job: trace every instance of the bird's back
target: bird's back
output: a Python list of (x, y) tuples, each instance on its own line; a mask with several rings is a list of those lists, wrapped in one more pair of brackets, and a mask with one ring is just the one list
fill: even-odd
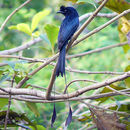
[(70, 16), (66, 16), (61, 25), (60, 30), (58, 36), (58, 49), (60, 49), (65, 45), (66, 45), (76, 31), (79, 25), (79, 18), (77, 14), (76, 16), (72, 14), (68, 15)]

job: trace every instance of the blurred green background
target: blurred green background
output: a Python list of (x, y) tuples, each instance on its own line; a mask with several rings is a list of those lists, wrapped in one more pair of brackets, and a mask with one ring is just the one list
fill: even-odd
[[(41, 0), (37, 1), (33, 0), (31, 2), (15, 14), (8, 22), (4, 29), (0, 35), (0, 51), (9, 49), (25, 44), (32, 39), (32, 37), (23, 32), (16, 30), (11, 30), (7, 27), (21, 23), (25, 23), (31, 26), (31, 22), (34, 15), (40, 11), (47, 9), (51, 11), (48, 15), (41, 19), (35, 31), (39, 31), (41, 37), (43, 34), (47, 40), (44, 39), (40, 42), (36, 44), (21, 52), (16, 53), (16, 55), (33, 58), (47, 58), (52, 56), (57, 53), (57, 42), (53, 46), (48, 38), (46, 33), (45, 26), (48, 24), (54, 25), (58, 28), (60, 26), (61, 20), (63, 16), (55, 13), (59, 10), (61, 5), (74, 6), (78, 12), (80, 16), (86, 13), (92, 12), (95, 10), (95, 6), (98, 7), (98, 4), (86, 3), (75, 4), (71, 2), (62, 0)], [(87, 71), (104, 71), (123, 72), (129, 64), (128, 59), (129, 53), (124, 53), (123, 47), (117, 47), (105, 51), (92, 54), (77, 58), (69, 59), (66, 65), (74, 69), (82, 70)], [(98, 48), (115, 44), (120, 43), (118, 28), (118, 22), (116, 21), (98, 33), (83, 41), (74, 47), (69, 50), (68, 55), (76, 54), (92, 50)], [(24, 102), (13, 100), (11, 107), (11, 111), (12, 110), (19, 113), (26, 113), (25, 115), (32, 121), (39, 125), (41, 125), (50, 130), (50, 121), (53, 109), (53, 104), (48, 103), (48, 104), (37, 103), (35, 107), (31, 108)], [(47, 88), (54, 66), (48, 65), (32, 77), (27, 83)], [(68, 128), (70, 130), (79, 129), (85, 126), (90, 127), (92, 124), (92, 119), (89, 117), (88, 108), (84, 107), (77, 115), (75, 115), (72, 122)], [(0, 0), (0, 26), (9, 14), (21, 4), (25, 1), (23, 0)], [(67, 83), (75, 79), (86, 79), (100, 81), (113, 77), (113, 75), (93, 74), (83, 74), (71, 72), (66, 71)], [(42, 64), (40, 63), (33, 64), (30, 70), (28, 68), (31, 65), (27, 63), (17, 62), (20, 60), (12, 59), (8, 59), (0, 58), (0, 62), (4, 63), (5, 61), (16, 62), (15, 69), (19, 70), (19, 77), (23, 77), (30, 71), (30, 72)], [(62, 123), (66, 120), (68, 112), (68, 105), (67, 101), (62, 103), (56, 103), (57, 113), (57, 120), (55, 123), (55, 129), (60, 129), (63, 125)], [(86, 33), (103, 24), (110, 20), (110, 18), (102, 17), (96, 17), (89, 25), (79, 37), (83, 37)], [(115, 107), (119, 105), (117, 102), (126, 101), (129, 99), (124, 96), (116, 96), (116, 97), (105, 100), (105, 102), (99, 101), (90, 101), (96, 104), (102, 102), (104, 105), (107, 104), (115, 103)], [(83, 82), (76, 82), (71, 85), (68, 90), (69, 92), (73, 92), (79, 88), (82, 88), (93, 83)], [(65, 83), (64, 78), (58, 77), (56, 80), (56, 91), (62, 93), (65, 87)], [(0, 67), (1, 73), (0, 77), (2, 78), (2, 73), (9, 73), (10, 78), (14, 71), (10, 64), (8, 66)], [(80, 102), (74, 101), (76, 102), (71, 102), (72, 108), (74, 113), (79, 108)], [(104, 8), (100, 11), (103, 13), (114, 13), (109, 8)], [(78, 120), (85, 112), (88, 117), (85, 121)], [(114, 85), (121, 87), (127, 88), (124, 82), (119, 82)], [(3, 81), (0, 86), (3, 87), (8, 87), (10, 83), (7, 81)], [(84, 96), (92, 95), (94, 91), (91, 91), (84, 94)], [(1, 111), (7, 109), (7, 101), (5, 106), (1, 107)], [(128, 104), (124, 107), (128, 110)], [(80, 24), (81, 24), (86, 20), (82, 20)], [(4, 99), (0, 99), (1, 101)], [(54, 46), (54, 48), (51, 47)], [(102, 89), (99, 90), (102, 91)]]

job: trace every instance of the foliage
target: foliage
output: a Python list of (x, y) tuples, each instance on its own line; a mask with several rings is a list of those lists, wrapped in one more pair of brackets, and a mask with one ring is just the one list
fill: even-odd
[[(27, 42), (36, 38), (40, 38), (41, 41), (32, 46), (31, 46), (24, 50), (15, 54), (16, 56), (30, 58), (41, 60), (44, 58), (46, 60), (57, 53), (57, 40), (59, 28), (61, 22), (62, 16), (57, 15), (56, 13), (60, 5), (66, 5), (70, 4), (75, 6), (80, 16), (86, 13), (94, 11), (101, 3), (95, 3), (95, 0), (70, 0), (60, 1), (58, 0), (49, 2), (46, 0), (39, 1), (41, 2), (33, 1), (18, 11), (7, 23), (4, 29), (0, 34), (0, 52), (26, 44)], [(53, 68), (53, 66), (49, 65), (39, 71), (34, 75), (28, 75), (31, 73), (43, 63), (35, 62), (27, 60), (23, 60), (12, 58), (5, 58), (0, 55), (0, 62), (5, 65), (0, 67), (0, 88), (6, 88), (10, 87), (13, 75), (16, 74), (14, 81), (14, 88), (23, 78), (27, 77), (31, 78), (21, 86), (24, 90), (30, 88), (34, 92), (39, 89), (43, 92), (47, 87), (49, 83)], [(81, 57), (70, 59), (67, 60), (67, 67), (82, 70), (94, 72), (95, 71), (99, 71), (126, 72), (130, 71), (129, 59), (130, 45), (125, 45), (122, 47), (115, 48), (101, 52), (95, 53)], [(8, 124), (7, 127), (23, 127), (27, 129), (37, 129), (39, 130), (50, 129), (50, 121), (53, 111), (53, 104), (49, 103), (34, 103), (27, 101), (22, 102), (17, 100), (12, 100), (9, 116), (9, 120), (12, 121), (12, 117), (16, 124)], [(129, 21), (130, 17), (130, 13), (123, 17), (116, 22), (103, 29), (103, 30), (88, 38), (69, 50), (68, 55), (73, 55), (93, 50), (99, 48), (128, 41), (126, 36), (130, 30), (130, 25)], [(95, 110), (95, 109), (84, 106), (81, 102), (75, 101), (70, 103), (72, 107), (72, 112), (74, 113), (72, 122), (68, 120), (68, 124), (71, 123), (67, 129), (79, 129), (85, 126), (89, 127), (93, 126), (93, 122), (94, 120), (98, 127), (98, 118), (94, 113), (99, 113), (104, 126), (107, 125), (104, 119), (106, 119), (110, 124), (110, 120), (107, 116), (107, 112)], [(118, 95), (113, 97), (104, 97), (94, 100), (84, 100), (92, 104), (101, 107), (105, 106), (109, 109), (116, 111), (129, 113), (128, 96)], [(16, 0), (0, 1), (0, 25), (2, 24), (8, 15), (24, 2), (23, 0), (20, 1)], [(67, 83), (76, 79), (85, 79), (94, 80), (99, 82), (112, 77), (112, 75), (92, 74), (88, 74), (74, 73), (66, 71), (66, 75)], [(109, 0), (106, 6), (108, 8), (103, 8), (101, 12), (106, 13), (112, 13), (112, 11), (119, 13), (130, 8), (130, 4), (124, 0)], [(68, 106), (66, 102), (55, 103), (57, 115), (56, 121), (54, 125), (55, 129), (60, 129), (64, 126), (62, 124), (67, 119), (68, 111)], [(101, 17), (96, 17), (85, 29), (79, 37), (81, 38), (95, 28), (109, 21), (109, 18)], [(3, 126), (8, 104), (8, 98), (5, 98), (6, 95), (0, 95), (0, 115)], [(118, 91), (128, 89), (130, 86), (130, 77), (123, 81), (117, 82), (110, 85), (110, 87)], [(68, 92), (70, 93), (90, 85), (93, 83), (85, 82), (75, 82), (69, 87)], [(92, 90), (85, 93), (84, 96), (90, 96), (96, 94), (103, 94), (113, 92), (109, 88), (105, 87), (97, 90)], [(55, 90), (62, 94), (65, 87), (64, 82), (64, 78), (58, 77), (55, 82)], [(119, 114), (118, 121), (114, 118), (115, 123), (120, 125), (119, 120), (128, 127), (128, 117), (124, 114)], [(41, 86), (41, 88), (31, 88), (34, 86), (32, 85)], [(26, 98), (33, 95), (25, 95)], [(108, 117), (113, 118), (112, 113)], [(106, 117), (102, 117), (105, 113)], [(51, 64), (57, 63), (55, 61)], [(81, 24), (85, 21), (83, 20)]]

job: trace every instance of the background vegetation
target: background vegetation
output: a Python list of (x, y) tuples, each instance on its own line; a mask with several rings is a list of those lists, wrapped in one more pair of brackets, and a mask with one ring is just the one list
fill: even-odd
[[(92, 0), (52, 0), (54, 1), (46, 0), (39, 0), (41, 1), (32, 0), (32, 1), (15, 13), (0, 33), (0, 87), (3, 88), (10, 88), (13, 77), (14, 77), (14, 88), (19, 82), (19, 81), (41, 65), (41, 62), (33, 62), (29, 63), (29, 61), (15, 58), (9, 58), (9, 55), (37, 59), (41, 59), (45, 58), (45, 60), (52, 57), (58, 52), (57, 47), (57, 37), (60, 24), (63, 16), (55, 13), (59, 10), (61, 5), (70, 6), (74, 6), (78, 12), (80, 16), (94, 11), (100, 4), (95, 2)], [(71, 70), (66, 72), (67, 84), (73, 80), (78, 79), (90, 80), (98, 82), (124, 74), (124, 72), (130, 71), (129, 58), (130, 47), (127, 43), (126, 45), (113, 48), (99, 52), (66, 60), (66, 67)], [(129, 101), (127, 93), (129, 93), (130, 81), (130, 76), (123, 81), (117, 82), (110, 85), (114, 92), (121, 90), (125, 90), (124, 94), (111, 97), (106, 97), (93, 100), (87, 99), (83, 102), (79, 101), (72, 101), (70, 102), (73, 112), (73, 119), (71, 124), (69, 125), (68, 130), (75, 129), (80, 129), (93, 128), (97, 129), (94, 124), (98, 124), (92, 115), (95, 111), (99, 114), (97, 107), (101, 107), (102, 116), (106, 111), (102, 111), (104, 108), (112, 110), (111, 119), (114, 112), (118, 115), (119, 122), (127, 126), (123, 127), (128, 129), (129, 111)], [(10, 113), (12, 112), (12, 119), (10, 114), (9, 117), (8, 126), (11, 129), (17, 129), (21, 127), (35, 129), (36, 127), (40, 130), (46, 129), (50, 129), (50, 121), (53, 111), (53, 103), (34, 103), (12, 99), (10, 109)], [(130, 16), (128, 15), (111, 24), (99, 32), (84, 40), (74, 47), (69, 49), (67, 56), (91, 51), (95, 49), (126, 42), (128, 38), (126, 35), (130, 30)], [(54, 66), (48, 65), (39, 71), (26, 82), (22, 87), (23, 88), (45, 91), (43, 89), (34, 87), (38, 86), (47, 89)], [(23, 0), (0, 0), (0, 25), (2, 25), (6, 18), (18, 7), (26, 1)], [(118, 3), (117, 0), (109, 0), (108, 4), (99, 13), (113, 14), (113, 11), (119, 13), (119, 14), (130, 8), (130, 4), (128, 1), (120, 0)], [(62, 129), (68, 114), (68, 101), (56, 102), (57, 118), (53, 129)], [(104, 24), (117, 15), (116, 13), (111, 17), (95, 17), (93, 21), (85, 28), (78, 38), (81, 38), (89, 32), (98, 27)], [(8, 97), (3, 97), (5, 96), (0, 89), (0, 127), (4, 128), (6, 112), (8, 108)], [(25, 44), (38, 38), (40, 39), (37, 43), (21, 51), (11, 54), (3, 56), (2, 52)], [(69, 86), (68, 91), (70, 93), (75, 91), (93, 84), (92, 82), (85, 82), (81, 81), (79, 82), (75, 82)], [(61, 77), (57, 77), (55, 84), (55, 89), (57, 92), (62, 94), (65, 88), (65, 79)], [(88, 91), (81, 96), (89, 96), (97, 94), (112, 92), (111, 88), (103, 87), (95, 90)], [(86, 20), (88, 17), (80, 22), (80, 27)], [(14, 119), (16, 124), (13, 124), (13, 121), (9, 123), (9, 122)], [(75, 72), (75, 70), (79, 70), (83, 72)], [(93, 106), (95, 108), (88, 109)]]

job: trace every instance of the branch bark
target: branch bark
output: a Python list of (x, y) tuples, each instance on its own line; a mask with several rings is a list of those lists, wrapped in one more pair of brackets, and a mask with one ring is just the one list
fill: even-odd
[[(63, 100), (72, 98), (77, 97), (88, 91), (97, 89), (111, 84), (118, 81), (121, 81), (129, 77), (130, 77), (130, 71), (128, 72), (127, 72), (124, 74), (120, 76), (115, 77), (101, 82), (93, 84), (94, 85), (90, 85), (86, 87), (80, 89), (74, 92), (67, 94), (57, 95), (49, 97), (54, 100), (59, 100), (59, 99)], [(45, 94), (45, 93), (39, 90), (33, 89), (34, 90), (30, 89), (24, 89), (8, 88), (3, 88), (3, 90), (0, 89), (0, 94), (4, 94), (11, 93), (13, 95), (28, 95), (40, 97), (44, 100), (46, 99)]]

